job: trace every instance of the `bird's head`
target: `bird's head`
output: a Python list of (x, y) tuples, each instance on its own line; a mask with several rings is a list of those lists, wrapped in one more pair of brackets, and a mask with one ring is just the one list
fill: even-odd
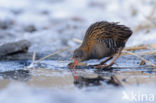
[(80, 62), (86, 60), (87, 60), (87, 53), (84, 49), (80, 48), (79, 48), (75, 50), (73, 55), (73, 59), (76, 60), (78, 60)]

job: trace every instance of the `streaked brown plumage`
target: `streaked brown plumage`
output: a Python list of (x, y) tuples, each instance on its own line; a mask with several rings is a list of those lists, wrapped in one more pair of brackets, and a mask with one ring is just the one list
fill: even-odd
[[(79, 61), (83, 61), (91, 59), (100, 59), (106, 57), (111, 57), (107, 60), (101, 63), (98, 67), (103, 68), (110, 66), (111, 66), (118, 57), (119, 56), (121, 51), (124, 47), (126, 42), (130, 36), (131, 36), (132, 32), (129, 28), (123, 25), (119, 25), (118, 23), (112, 23), (104, 21), (100, 21), (102, 22), (97, 22), (91, 25), (86, 32), (85, 36), (83, 40), (83, 42), (79, 48), (74, 51), (73, 57), (74, 59)], [(114, 56), (114, 54), (118, 54), (119, 55), (115, 58), (113, 60), (111, 64), (106, 66), (105, 64), (105, 67), (103, 64)], [(104, 66), (100, 66), (101, 65), (102, 65)]]

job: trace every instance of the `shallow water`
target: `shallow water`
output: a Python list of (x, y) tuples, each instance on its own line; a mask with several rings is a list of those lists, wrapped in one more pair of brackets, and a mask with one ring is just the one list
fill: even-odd
[[(68, 68), (67, 69), (67, 64), (72, 61), (65, 61), (47, 60), (43, 61), (39, 64), (35, 64), (33, 68), (29, 69), (25, 68), (30, 65), (31, 61), (15, 61), (1, 62), (1, 66), (8, 69), (1, 69), (0, 76), (0, 84), (1, 82), (0, 89), (0, 102), (10, 103), (13, 101), (17, 103), (23, 102), (26, 103), (36, 103), (36, 102), (40, 103), (49, 102), (47, 103), (56, 102), (61, 103), (63, 102), (68, 103), (89, 102), (93, 103), (106, 101), (111, 103), (115, 103), (117, 101), (121, 103), (130, 102), (139, 102), (143, 103), (150, 102), (154, 103), (155, 101), (156, 91), (155, 93), (156, 74), (156, 70), (148, 67), (149, 66), (139, 66), (137, 58), (134, 63), (134, 57), (127, 57), (121, 56), (116, 63), (123, 68), (115, 65), (111, 68), (107, 70), (98, 70), (86, 67), (85, 66), (81, 68), (76, 70), (76, 75), (80, 79), (75, 79), (72, 74), (74, 72)], [(118, 82), (112, 82), (111, 77), (114, 76), (119, 80), (122, 85), (118, 84)], [(93, 64), (98, 63), (98, 61), (95, 60), (86, 62), (86, 63)], [(147, 98), (138, 97), (141, 95), (146, 95)], [(151, 94), (154, 98), (154, 99), (150, 99)], [(130, 95), (137, 95), (135, 98)], [(123, 96), (128, 95), (128, 99)], [(110, 94), (114, 98), (112, 99), (110, 98)], [(128, 62), (121, 62), (125, 60), (124, 59)], [(126, 67), (122, 67), (122, 65), (125, 66)], [(125, 65), (122, 64), (129, 64)]]

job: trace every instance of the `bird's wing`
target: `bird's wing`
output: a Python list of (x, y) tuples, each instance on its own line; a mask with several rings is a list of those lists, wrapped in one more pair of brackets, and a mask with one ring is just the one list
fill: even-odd
[(88, 29), (84, 38), (85, 41), (90, 41), (95, 40), (99, 43), (104, 43), (106, 44), (108, 48), (114, 47), (114, 48), (116, 47), (117, 48), (125, 45), (126, 40), (131, 36), (132, 32), (129, 28), (123, 25), (118, 25), (118, 23), (111, 23), (103, 21), (102, 22), (98, 22), (94, 24), (91, 25)]

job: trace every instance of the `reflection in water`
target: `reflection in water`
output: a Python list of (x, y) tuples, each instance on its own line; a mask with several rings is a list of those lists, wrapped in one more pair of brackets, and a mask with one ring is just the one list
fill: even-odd
[[(68, 66), (68, 67), (70, 70), (72, 74), (74, 81), (74, 85), (79, 88), (86, 87), (95, 86), (99, 86), (103, 84), (103, 83), (110, 84), (116, 86), (121, 86), (121, 84), (119, 80), (117, 79), (115, 75), (111, 75), (112, 76), (108, 75), (105, 75), (101, 76), (100, 74), (104, 71), (109, 71), (109, 74), (111, 74), (111, 73), (113, 69), (112, 67), (108, 67), (107, 69), (99, 69), (94, 71), (94, 73), (98, 75), (97, 77), (91, 77), (93, 78), (89, 77), (85, 77), (80, 74), (79, 75), (76, 73), (77, 72), (72, 70), (73, 66), (73, 63), (69, 63)], [(81, 69), (88, 68), (90, 67), (88, 66), (77, 65), (77, 68)]]
[(118, 79), (114, 76), (110, 76), (112, 77), (108, 79), (109, 78), (105, 78), (98, 75), (97, 77), (91, 78), (87, 77), (79, 76), (78, 77), (76, 80), (74, 76), (74, 85), (79, 88), (86, 87), (95, 86), (99, 86), (103, 84), (104, 83), (109, 84), (115, 86), (121, 86), (121, 84)]
[(86, 87), (91, 86), (97, 86), (101, 85), (102, 81), (106, 80), (104, 79), (103, 78), (99, 76), (95, 78), (87, 78), (82, 76), (78, 76), (78, 77), (77, 81), (75, 78), (74, 83), (74, 85), (80, 88), (85, 87), (83, 86), (88, 86)]
[(0, 72), (0, 77), (1, 77), (5, 79), (8, 79), (11, 80), (9, 79), (21, 81), (26, 81), (30, 79), (31, 78), (30, 71), (28, 70), (16, 70), (12, 71)]

